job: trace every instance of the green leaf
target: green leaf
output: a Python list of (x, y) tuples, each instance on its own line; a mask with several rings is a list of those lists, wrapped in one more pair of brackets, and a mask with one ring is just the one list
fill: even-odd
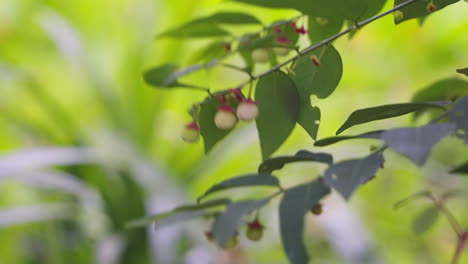
[(394, 209), (398, 209), (417, 199), (425, 198), (430, 199), (431, 192), (429, 191), (420, 191), (416, 193), (415, 193), (408, 197), (399, 201), (394, 205)]
[(432, 103), (406, 103), (385, 105), (374, 107), (357, 110), (352, 113), (348, 118), (344, 124), (340, 127), (336, 133), (337, 135), (349, 128), (353, 126), (377, 120), (380, 120), (405, 115), (414, 112), (419, 111), (426, 108), (438, 108), (442, 110), (446, 109), (438, 102)]
[(178, 66), (174, 64), (165, 64), (153, 68), (147, 71), (143, 74), (143, 78), (146, 83), (153, 86), (157, 87), (166, 88), (170, 88), (176, 86), (177, 86), (177, 81), (169, 77), (178, 70)]
[[(217, 128), (215, 123), (214, 118), (218, 110), (219, 102), (219, 98), (213, 97), (203, 104), (201, 106), (199, 116), (200, 133), (203, 138), (204, 144), (205, 153), (207, 153), (221, 140), (229, 134), (233, 130), (225, 130)], [(230, 106), (236, 108), (238, 103), (237, 101)]]
[(299, 96), (293, 81), (284, 73), (279, 70), (259, 79), (256, 89), (256, 99), (259, 111), (259, 115), (256, 121), (257, 128), (259, 135), (262, 152), (263, 160), (267, 159), (274, 151), (276, 151), (287, 138), (293, 130), (299, 114)]
[(461, 68), (456, 70), (458, 73), (463, 74), (466, 76), (468, 76), (468, 67), (464, 68)]
[(331, 165), (333, 162), (333, 158), (330, 154), (326, 153), (315, 153), (303, 150), (298, 152), (293, 156), (282, 156), (273, 158), (266, 160), (259, 166), (258, 171), (261, 173), (270, 173), (274, 171), (274, 170), (278, 170), (282, 168), (289, 163), (306, 161), (311, 162), (319, 162)]
[[(432, 13), (428, 11), (428, 5), (431, 1), (417, 1), (399, 10), (403, 16), (397, 15), (399, 16), (394, 16), (395, 20), (395, 24), (398, 24), (410, 19), (423, 17), (428, 15)], [(460, 0), (432, 0), (436, 7), (436, 12), (451, 4), (458, 2)], [(396, 6), (406, 1), (407, 0), (394, 0), (394, 6)]]
[(215, 207), (223, 206), (232, 202), (230, 199), (215, 199), (217, 200), (212, 200), (202, 203), (177, 207), (169, 212), (162, 213), (155, 215), (132, 221), (126, 224), (126, 228), (134, 228), (147, 226), (148, 224), (153, 223), (158, 224), (158, 226), (162, 226), (199, 217), (208, 213), (204, 209), (209, 209)]
[(201, 23), (197, 22), (195, 23), (191, 22), (193, 23), (188, 23), (181, 26), (172, 30), (167, 31), (157, 35), (157, 38), (169, 37), (174, 38), (199, 38), (216, 37), (220, 37), (229, 36), (231, 33), (223, 29), (214, 23)]
[(412, 229), (417, 235), (421, 234), (425, 232), (429, 229), (436, 223), (439, 216), (439, 209), (436, 207), (432, 206), (428, 208), (427, 208), (415, 217), (412, 223)]
[(382, 138), (387, 146), (398, 151), (410, 159), (419, 166), (423, 165), (427, 159), (433, 147), (443, 138), (455, 132), (455, 124), (429, 124), (425, 126), (414, 128), (400, 128), (388, 130), (382, 134)]
[(244, 175), (228, 179), (219, 183), (214, 185), (206, 191), (203, 195), (198, 198), (198, 201), (213, 193), (229, 189), (242, 187), (257, 186), (268, 186), (279, 187), (279, 182), (277, 178), (269, 174), (263, 173), (253, 174)]
[[(342, 61), (339, 52), (331, 45), (325, 45), (325, 46), (300, 57), (295, 65), (293, 69), (294, 73), (293, 78), (299, 91), (302, 91), (301, 96), (313, 94), (322, 99), (327, 97), (332, 94), (335, 89), (338, 85), (341, 79), (343, 67)], [(320, 61), (320, 67), (314, 64), (311, 58), (312, 56), (316, 56)]]
[(219, 215), (216, 219), (212, 230), (214, 239), (222, 246), (225, 246), (227, 241), (233, 236), (234, 236), (239, 227), (243, 224), (242, 217), (259, 208), (265, 205), (269, 202), (270, 198), (260, 200), (242, 201), (230, 204), (227, 208), (226, 211)]
[(455, 174), (468, 174), (468, 162), (466, 162), (462, 164), (451, 170), (450, 173)]
[(465, 143), (468, 143), (468, 96), (466, 96), (457, 101), (455, 105), (452, 109), (450, 109), (448, 116), (449, 122), (455, 123), (456, 125), (457, 130), (461, 131), (461, 133), (459, 133), (459, 136), (464, 139)]
[(309, 16), (308, 23), (308, 36), (311, 43), (317, 43), (334, 35), (340, 32), (341, 28), (343, 27), (344, 21), (342, 18), (331, 16), (333, 17), (315, 17)]
[(280, 229), (283, 248), (288, 257), (290, 263), (299, 264), (307, 264), (310, 260), (303, 242), (304, 222), (304, 216), (312, 208), (325, 196), (330, 193), (330, 189), (325, 185), (319, 181), (313, 181), (315, 182), (300, 185), (286, 191), (280, 203), (279, 213), (280, 223)]
[(257, 18), (249, 14), (241, 12), (220, 12), (210, 16), (199, 18), (192, 21), (187, 24), (205, 23), (206, 24), (210, 23), (219, 24), (237, 25), (256, 24), (263, 24)]
[(211, 43), (210, 43), (193, 54), (190, 59), (190, 63), (207, 63), (214, 59), (222, 58), (228, 54), (229, 52), (226, 48), (227, 43), (225, 42), (216, 41)]
[(307, 15), (327, 17), (338, 17), (342, 19), (347, 19), (354, 20), (363, 19), (370, 14), (379, 10), (385, 2), (385, 0), (356, 0), (352, 1), (344, 0), (330, 0), (326, 1), (318, 0), (310, 0), (306, 1), (302, 0), (291, 0), (287, 1), (281, 0), (234, 0), (236, 1), (264, 7), (277, 8), (284, 8), (295, 9)]
[(444, 101), (445, 100), (454, 100), (468, 94), (468, 81), (463, 80), (456, 78), (450, 78), (446, 79), (440, 80), (422, 89), (417, 93), (413, 96), (412, 101), (415, 102)]
[(384, 161), (383, 156), (377, 153), (374, 153), (364, 158), (351, 160), (336, 163), (327, 169), (324, 175), (325, 182), (339, 193), (346, 199), (350, 198), (352, 194), (358, 187), (366, 182), (373, 177)]
[(381, 139), (381, 134), (385, 131), (383, 130), (378, 130), (374, 131), (368, 132), (365, 133), (353, 136), (337, 136), (326, 138), (319, 140), (317, 140), (314, 144), (314, 146), (318, 146), (321, 147), (337, 143), (338, 142), (345, 140), (354, 139)]

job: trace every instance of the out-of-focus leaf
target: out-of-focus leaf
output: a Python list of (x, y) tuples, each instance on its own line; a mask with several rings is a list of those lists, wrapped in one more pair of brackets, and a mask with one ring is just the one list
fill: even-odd
[(325, 182), (342, 195), (345, 199), (349, 199), (351, 195), (359, 186), (363, 184), (375, 175), (377, 171), (381, 166), (384, 160), (381, 154), (375, 153), (364, 158), (345, 161), (338, 163), (336, 163), (327, 169), (324, 175)]
[(423, 127), (409, 128), (399, 128), (385, 131), (382, 135), (382, 138), (387, 146), (398, 151), (410, 159), (419, 166), (423, 165), (427, 159), (433, 147), (443, 138), (455, 132), (455, 125), (448, 123), (446, 124), (429, 124)]
[(169, 37), (176, 38), (199, 38), (218, 37), (229, 36), (230, 32), (227, 31), (218, 26), (219, 25), (214, 23), (196, 22), (192, 22), (183, 25), (179, 27), (172, 30), (167, 31), (157, 35), (157, 38)]
[(430, 103), (406, 103), (385, 105), (374, 107), (367, 108), (354, 111), (348, 118), (344, 124), (340, 127), (336, 133), (337, 135), (347, 129), (353, 126), (377, 120), (380, 120), (405, 115), (414, 112), (419, 111), (426, 108), (438, 108), (442, 110), (446, 110), (442, 105), (447, 104), (444, 102), (440, 103), (438, 102)]
[(303, 242), (304, 220), (305, 214), (312, 208), (325, 196), (330, 193), (330, 188), (319, 181), (313, 181), (313, 182), (297, 186), (286, 191), (280, 203), (279, 213), (282, 244), (285, 252), (290, 262), (296, 264), (307, 264), (310, 260)]
[(291, 133), (298, 118), (299, 110), (299, 96), (293, 81), (284, 73), (280, 71), (276, 71), (266, 76), (261, 78), (258, 83), (256, 89), (256, 98), (259, 111), (259, 115), (256, 121), (257, 128), (259, 135), (263, 160), (267, 159), (274, 151), (278, 149)]
[(450, 78), (446, 79), (440, 80), (420, 90), (413, 96), (412, 101), (415, 102), (422, 102), (437, 101), (452, 100), (468, 95), (468, 82), (457, 78)]
[(404, 199), (399, 201), (394, 205), (394, 209), (398, 209), (402, 207), (411, 201), (422, 198), (428, 198), (428, 196), (432, 194), (431, 193), (430, 191), (422, 191), (415, 193), (408, 197)]
[(274, 170), (278, 170), (284, 167), (288, 163), (305, 161), (306, 162), (317, 162), (324, 163), (329, 165), (333, 163), (333, 158), (330, 154), (326, 153), (315, 153), (303, 150), (298, 152), (293, 156), (282, 156), (273, 158), (266, 160), (259, 166), (258, 171), (262, 173), (270, 173), (274, 171)]
[(417, 235), (421, 234), (425, 232), (429, 229), (436, 223), (439, 216), (439, 209), (436, 207), (432, 206), (428, 208), (427, 208), (415, 217), (412, 223), (412, 229)]
[(260, 200), (242, 201), (230, 204), (225, 211), (217, 217), (212, 230), (214, 239), (222, 246), (225, 246), (227, 241), (235, 234), (239, 227), (243, 224), (242, 217), (259, 208), (265, 205), (269, 202), (270, 198)]
[(153, 68), (147, 71), (143, 74), (143, 78), (146, 83), (152, 86), (159, 88), (172, 88), (177, 87), (194, 88), (198, 88), (196, 87), (178, 82), (178, 79), (183, 76), (191, 73), (200, 69), (204, 67), (203, 65), (199, 64), (193, 65), (189, 67), (181, 69), (178, 69), (178, 66), (174, 64), (164, 64)]
[(279, 182), (277, 178), (269, 174), (263, 173), (253, 174), (244, 175), (228, 179), (219, 183), (214, 185), (206, 191), (203, 195), (198, 198), (198, 201), (213, 193), (229, 189), (241, 187), (258, 186), (268, 186), (279, 187)]
[(382, 133), (386, 130), (378, 130), (374, 131), (368, 132), (365, 133), (353, 136), (338, 136), (330, 137), (318, 140), (314, 143), (314, 146), (318, 146), (320, 147), (329, 145), (334, 144), (341, 141), (352, 139), (380, 139)]
[(194, 53), (190, 59), (191, 64), (192, 63), (206, 63), (214, 59), (221, 58), (227, 55), (228, 54), (227, 45), (229, 45), (225, 42), (216, 41), (211, 43)]
[(455, 123), (456, 125), (456, 129), (460, 131), (462, 133), (457, 133), (460, 137), (464, 139), (465, 143), (468, 143), (468, 96), (465, 96), (456, 103), (454, 107), (450, 110), (448, 116), (449, 122)]
[[(331, 95), (339, 83), (341, 79), (343, 66), (341, 58), (337, 50), (331, 45), (325, 45), (325, 46), (300, 57), (292, 70), (294, 71), (293, 78), (298, 90), (303, 91), (304, 96), (307, 95), (314, 94), (323, 99)], [(318, 60), (318, 65), (315, 64), (312, 58), (314, 55)]]
[[(398, 24), (407, 20), (415, 18), (423, 17), (440, 10), (449, 5), (459, 1), (460, 0), (432, 0), (430, 1), (417, 1), (400, 9), (401, 15), (395, 15), (394, 18), (395, 24)], [(394, 6), (396, 6), (406, 1), (407, 0), (394, 0)], [(428, 10), (428, 5), (432, 2), (435, 6), (435, 10), (431, 11)]]
[(231, 203), (231, 199), (217, 199), (201, 203), (192, 205), (188, 205), (177, 207), (173, 210), (144, 218), (131, 221), (126, 224), (126, 228), (133, 228), (144, 227), (151, 223), (154, 223), (160, 226), (188, 220), (202, 216), (208, 213), (204, 209), (209, 209), (215, 207), (223, 206)]
[(456, 70), (458, 73), (463, 74), (466, 76), (468, 76), (468, 67), (464, 68), (461, 68)]
[(257, 24), (261, 24), (261, 23), (257, 18), (252, 15), (246, 13), (240, 12), (228, 12), (224, 11), (226, 12), (219, 12), (209, 16), (196, 19), (191, 22), (187, 23), (189, 24), (200, 23), (209, 23), (222, 24), (234, 25)]
[(468, 174), (468, 162), (465, 162), (465, 163), (458, 166), (450, 171), (450, 173), (457, 174)]
[(317, 43), (334, 35), (340, 32), (340, 31), (343, 26), (344, 21), (342, 18), (331, 16), (333, 17), (315, 17), (309, 16), (308, 25), (308, 36), (311, 43)]
[[(214, 97), (201, 105), (199, 116), (200, 133), (203, 138), (204, 146), (205, 153), (208, 153), (215, 145), (233, 130), (227, 130), (219, 129), (216, 125), (214, 121), (215, 116), (218, 110), (218, 106), (220, 105), (218, 98)], [(231, 106), (236, 108), (238, 103), (237, 100), (231, 100), (232, 102)]]

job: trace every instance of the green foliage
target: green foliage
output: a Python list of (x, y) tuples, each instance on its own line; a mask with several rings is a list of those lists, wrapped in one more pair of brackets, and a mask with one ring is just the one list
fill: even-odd
[(374, 153), (364, 158), (357, 159), (336, 163), (331, 166), (325, 171), (324, 178), (325, 182), (342, 195), (345, 199), (349, 199), (351, 195), (358, 187), (374, 177), (377, 171), (382, 165), (384, 161), (383, 156), (379, 153)]
[(450, 78), (446, 79), (440, 80), (420, 90), (413, 96), (412, 101), (415, 102), (444, 101), (442, 100), (454, 100), (468, 94), (468, 82), (457, 78)]
[[(460, 0), (433, 0), (429, 1), (418, 1), (401, 9), (401, 16), (395, 16), (395, 25), (410, 19), (419, 18), (427, 16), (432, 13), (440, 10), (451, 4), (458, 2)], [(406, 1), (403, 0), (394, 0), (395, 7), (396, 6)], [(428, 7), (432, 3), (435, 5), (434, 10), (430, 11)]]
[(357, 110), (352, 113), (341, 127), (337, 130), (336, 134), (339, 134), (345, 130), (353, 126), (373, 121), (391, 118), (400, 116), (422, 110), (426, 108), (438, 108), (442, 110), (446, 109), (439, 104), (435, 103), (404, 103), (402, 104), (395, 104), (373, 107)]
[(198, 199), (198, 201), (213, 193), (229, 189), (241, 187), (256, 186), (266, 186), (279, 187), (279, 182), (277, 178), (269, 174), (263, 173), (258, 174), (253, 174), (240, 176), (229, 179), (214, 185), (209, 189), (201, 196)]
[(294, 156), (282, 156), (276, 157), (263, 161), (259, 166), (258, 171), (262, 173), (270, 173), (276, 170), (282, 169), (286, 164), (296, 162), (305, 162), (303, 161), (324, 163), (329, 165), (333, 163), (333, 158), (330, 154), (326, 153), (315, 153), (303, 150), (297, 152)]
[(294, 83), (289, 76), (280, 71), (275, 71), (260, 79), (257, 84), (255, 97), (258, 104), (259, 116), (256, 122), (259, 135), (263, 159), (267, 159), (274, 151), (278, 149), (281, 145), (291, 133), (298, 119), (300, 98)]
[(439, 208), (432, 206), (430, 206), (418, 214), (414, 219), (412, 225), (412, 230), (417, 234), (421, 234), (425, 232), (431, 228), (437, 221), (439, 217), (440, 213), (439, 212)]
[(449, 121), (454, 123), (455, 124), (458, 131), (460, 131), (459, 136), (464, 139), (465, 143), (468, 143), (468, 96), (465, 96), (457, 102), (455, 106), (449, 111), (448, 115)]
[(305, 215), (325, 196), (330, 193), (330, 189), (320, 181), (317, 180), (310, 183), (303, 184), (285, 191), (283, 198), (281, 199), (279, 211), (281, 238), (284, 250), (288, 257), (291, 263), (298, 264), (307, 264), (309, 261), (309, 257), (303, 242), (304, 220)]
[(385, 130), (376, 130), (378, 131), (373, 131), (353, 136), (338, 136), (330, 137), (318, 140), (314, 143), (314, 147), (315, 146), (321, 147), (337, 143), (341, 141), (352, 139), (380, 139), (382, 134)]
[(328, 38), (340, 32), (341, 28), (342, 28), (345, 21), (341, 18), (333, 16), (329, 17), (317, 17), (309, 16), (308, 25), (308, 36), (311, 43), (316, 43)]
[(387, 146), (398, 151), (412, 160), (416, 165), (422, 166), (427, 159), (433, 147), (442, 139), (455, 132), (455, 124), (429, 124), (425, 126), (416, 128), (399, 128), (385, 131), (382, 135), (382, 138)]

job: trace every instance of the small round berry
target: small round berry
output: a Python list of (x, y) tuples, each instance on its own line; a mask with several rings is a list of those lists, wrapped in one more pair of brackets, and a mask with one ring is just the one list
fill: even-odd
[(435, 12), (437, 10), (437, 6), (431, 1), (426, 7), (427, 11), (430, 13)]
[(398, 10), (393, 13), (394, 15), (394, 19), (397, 21), (403, 20), (404, 18), (404, 13), (402, 11)]
[(184, 129), (182, 133), (182, 138), (185, 142), (192, 143), (197, 142), (199, 138), (200, 134), (200, 129), (197, 123), (195, 122), (190, 122), (192, 123), (187, 124)]
[(278, 47), (274, 47), (273, 49), (274, 53), (278, 56), (285, 56), (289, 54), (290, 49), (286, 48)]
[(260, 223), (258, 219), (253, 220), (255, 221), (250, 222), (247, 224), (247, 228), (246, 235), (249, 240), (254, 241), (258, 241), (262, 239), (263, 235), (264, 226)]
[(234, 113), (236, 112), (232, 107), (225, 105), (223, 105), (219, 107), (214, 119), (216, 127), (223, 130), (228, 130), (232, 129), (235, 125), (237, 121), (237, 119)]
[(253, 100), (249, 98), (245, 99), (238, 105), (236, 113), (239, 120), (246, 121), (252, 121), (256, 119), (259, 113), (258, 107), (257, 106), (256, 101)]
[(251, 55), (253, 61), (257, 63), (264, 63), (268, 62), (269, 58), (269, 52), (267, 49), (261, 48), (259, 49), (253, 50), (252, 54)]
[(319, 203), (317, 204), (313, 207), (312, 207), (310, 211), (315, 215), (319, 215), (322, 214), (323, 210), (322, 205)]

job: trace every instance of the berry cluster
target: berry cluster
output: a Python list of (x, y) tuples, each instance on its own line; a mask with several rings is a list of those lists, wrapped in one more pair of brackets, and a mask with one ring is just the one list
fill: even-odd
[[(252, 221), (247, 223), (246, 226), (246, 233), (245, 233), (247, 238), (252, 241), (257, 241), (261, 240), (263, 236), (263, 232), (265, 228), (263, 224), (260, 222), (258, 218), (256, 218)], [(236, 247), (237, 247), (239, 239), (238, 240), (239, 234), (240, 233), (236, 232), (235, 232), (233, 236), (227, 241), (223, 247), (223, 248), (228, 249), (232, 249)], [(215, 241), (214, 236), (212, 231), (206, 231), (205, 235), (208, 241), (213, 242)]]
[[(233, 89), (226, 95), (221, 95), (218, 97), (220, 104), (217, 112), (214, 117), (214, 122), (217, 128), (223, 130), (230, 130), (236, 125), (238, 120), (248, 122), (255, 120), (259, 113), (256, 101), (250, 98), (245, 98), (240, 89)], [(186, 125), (184, 130), (182, 133), (182, 139), (186, 142), (193, 143), (198, 141), (200, 134), (200, 128), (195, 119), (194, 121)], [(230, 106), (228, 102), (232, 97), (239, 102), (236, 109)]]

